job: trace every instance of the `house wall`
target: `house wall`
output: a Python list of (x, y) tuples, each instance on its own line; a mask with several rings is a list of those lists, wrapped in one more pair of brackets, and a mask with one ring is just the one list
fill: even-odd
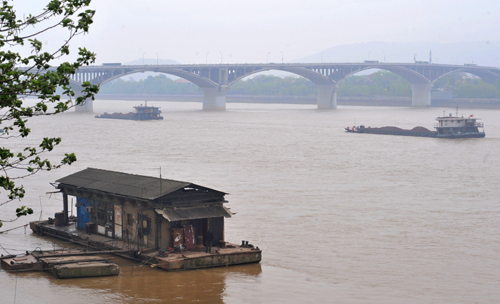
[[(156, 213), (152, 205), (160, 203), (166, 206), (179, 205), (193, 205), (210, 202), (219, 202), (223, 200), (224, 193), (213, 191), (205, 191), (205, 188), (194, 185), (199, 190), (185, 190), (191, 188), (181, 189), (155, 202), (148, 203), (126, 198), (79, 189), (72, 187), (65, 187), (61, 188), (65, 194), (77, 196), (81, 199), (87, 200), (91, 209), (90, 213), (81, 216), (90, 216), (90, 222), (95, 224), (91, 232), (127, 241), (133, 244), (139, 244), (143, 248), (156, 248), (167, 249), (172, 246), (172, 228), (182, 228), (189, 224), (193, 226), (195, 242), (198, 243), (198, 235), (203, 237), (209, 224), (214, 234), (214, 246), (220, 240), (224, 240), (224, 218), (185, 220), (171, 223)], [(82, 230), (83, 224), (79, 225)], [(87, 217), (84, 221), (88, 221)]]
[(158, 221), (156, 212), (151, 208), (146, 209), (142, 205), (128, 201), (127, 201), (122, 204), (123, 239), (135, 243), (135, 244), (140, 243), (141, 247), (153, 248), (157, 248), (156, 239), (159, 234), (157, 227)]
[[(158, 223), (156, 213), (153, 208), (146, 210), (142, 210), (142, 229), (143, 227), (142, 245), (143, 245), (149, 248), (155, 248), (157, 247), (155, 243), (157, 235), (157, 230), (156, 228)], [(141, 228), (141, 223), (139, 223), (139, 228)]]
[[(182, 228), (186, 225), (193, 225), (196, 244), (198, 240), (198, 236), (204, 236), (209, 224), (214, 234), (214, 239), (213, 244), (217, 245), (219, 240), (224, 240), (224, 218), (185, 220), (170, 223), (162, 217), (156, 214), (153, 208), (146, 208), (134, 201), (113, 202), (109, 202), (102, 199), (99, 200), (88, 198), (90, 205), (94, 208), (90, 218), (92, 222), (97, 223), (100, 227), (98, 233), (97, 229), (92, 233), (97, 233), (130, 242), (134, 244), (140, 243), (141, 247), (167, 249), (173, 246), (172, 233), (172, 228)], [(112, 214), (112, 219), (107, 217)], [(98, 212), (101, 214), (99, 219)], [(143, 233), (139, 232), (141, 228)], [(105, 218), (101, 215), (105, 214)]]
[(160, 226), (161, 224), (160, 235), (160, 249), (162, 249), (166, 250), (170, 247), (172, 247), (172, 238), (171, 227), (171, 223), (165, 220), (162, 220)]
[(137, 215), (138, 205), (130, 202), (124, 202), (122, 205), (122, 218), (123, 240), (132, 242), (137, 244), (137, 226), (138, 228), (137, 222), (138, 218)]

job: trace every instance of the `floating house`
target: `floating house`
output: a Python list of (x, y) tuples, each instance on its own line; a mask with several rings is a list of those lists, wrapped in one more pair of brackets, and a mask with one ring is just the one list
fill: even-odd
[[(88, 168), (55, 181), (55, 187), (61, 191), (63, 196), (63, 212), (56, 214), (55, 221), (31, 222), (31, 228), (37, 232), (42, 231), (50, 235), (79, 241), (86, 240), (102, 249), (113, 250), (128, 248), (130, 256), (141, 257), (162, 268), (170, 270), (200, 268), (257, 262), (261, 261), (261, 250), (245, 242), (239, 245), (225, 243), (224, 220), (232, 216), (231, 211), (224, 206), (226, 193), (192, 183), (124, 173), (92, 168)], [(68, 215), (68, 196), (76, 197), (77, 217), (71, 220)], [(204, 238), (209, 227), (213, 235), (212, 245), (215, 251), (206, 254), (203, 250), (207, 244)], [(213, 258), (214, 253), (218, 258)]]

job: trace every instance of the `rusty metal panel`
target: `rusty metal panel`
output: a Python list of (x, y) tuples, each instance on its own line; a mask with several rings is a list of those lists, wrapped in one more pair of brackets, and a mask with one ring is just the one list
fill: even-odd
[(184, 225), (184, 233), (185, 239), (186, 249), (194, 249), (195, 247), (195, 241), (193, 227), (192, 225)]
[(173, 241), (173, 246), (176, 247), (180, 247), (183, 243), (184, 245), (184, 229), (182, 228), (174, 228), (172, 229)]

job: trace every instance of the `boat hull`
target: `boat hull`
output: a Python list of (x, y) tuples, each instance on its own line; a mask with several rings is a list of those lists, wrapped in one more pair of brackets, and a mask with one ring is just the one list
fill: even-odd
[(449, 139), (472, 138), (485, 138), (485, 132), (454, 133), (444, 134), (440, 134), (435, 131), (424, 130), (417, 132), (410, 130), (399, 129), (394, 127), (384, 127), (382, 128), (346, 128), (345, 130), (350, 133), (360, 133), (373, 134), (390, 135), (403, 136), (424, 137), (445, 138)]
[(485, 133), (483, 132), (476, 132), (478, 133), (473, 133), (449, 134), (437, 134), (436, 137), (439, 138), (448, 138), (452, 139), (467, 138), (483, 138), (485, 137)]
[(415, 132), (415, 131), (399, 129), (400, 130), (392, 129), (376, 128), (372, 128), (352, 129), (346, 128), (346, 131), (352, 133), (365, 133), (370, 134), (393, 135), (403, 136), (426, 137), (436, 137), (437, 133), (438, 132), (429, 131)]
[(95, 118), (117, 119), (126, 120), (162, 120), (163, 118), (162, 116), (156, 117), (139, 116), (134, 113), (123, 114), (121, 113), (115, 113), (111, 114), (108, 114), (96, 115)]

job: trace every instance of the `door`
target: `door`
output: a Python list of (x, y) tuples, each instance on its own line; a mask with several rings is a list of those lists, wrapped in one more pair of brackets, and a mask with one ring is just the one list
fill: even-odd
[(216, 218), (211, 218), (210, 221), (210, 227), (213, 233), (214, 238), (213, 241), (214, 246), (218, 246), (219, 242), (220, 241), (224, 241), (224, 217), (218, 217)]
[(193, 227), (192, 225), (184, 225), (184, 233), (185, 239), (186, 249), (194, 249), (195, 247), (195, 240), (194, 236)]
[(90, 211), (90, 203), (87, 199), (79, 197), (77, 197), (77, 228), (81, 230), (85, 230), (86, 228), (86, 223), (90, 222), (90, 219), (91, 213), (86, 211)]

